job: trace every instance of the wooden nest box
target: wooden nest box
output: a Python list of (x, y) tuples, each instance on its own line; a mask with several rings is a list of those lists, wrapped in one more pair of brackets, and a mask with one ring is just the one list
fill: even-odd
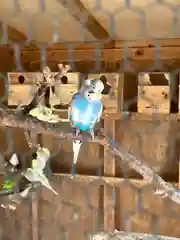
[[(169, 84), (166, 80), (163, 73), (146, 74), (147, 74), (141, 75), (139, 76), (138, 93), (138, 112), (141, 113), (152, 113), (152, 114), (156, 112), (159, 113), (163, 113), (168, 114), (170, 111), (170, 89)], [(150, 80), (151, 76), (157, 79), (160, 77), (158, 76), (164, 77), (164, 81), (167, 82), (167, 85), (153, 85)]]
[(120, 111), (120, 104), (119, 106), (120, 100), (119, 102), (120, 96), (120, 90), (121, 80), (122, 80), (119, 74), (115, 73), (101, 73), (99, 74), (89, 74), (88, 77), (91, 78), (98, 78), (102, 81), (104, 85), (104, 89), (102, 93), (103, 102), (104, 106), (104, 113), (108, 114), (117, 113)]
[[(11, 106), (17, 106), (20, 104), (25, 105), (29, 103), (32, 99), (34, 94), (37, 89), (37, 85), (36, 82), (39, 81), (43, 81), (43, 77), (42, 73), (22, 73), (14, 72), (16, 73), (11, 72), (13, 73), (8, 73), (9, 86), (8, 97), (8, 105)], [(72, 95), (78, 91), (79, 77), (79, 73), (66, 73), (59, 82), (55, 86), (53, 90), (51, 88), (50, 97), (50, 105), (57, 111), (58, 109), (62, 109), (66, 108), (67, 110), (68, 105), (72, 98)], [(52, 74), (56, 74), (58, 73), (54, 73)]]
[[(59, 83), (50, 89), (50, 104), (54, 112), (63, 118), (67, 118), (68, 106), (73, 94), (77, 91), (86, 78), (100, 78), (103, 82), (105, 87), (103, 93), (104, 112), (100, 123), (107, 138), (115, 139), (124, 153), (126, 160), (112, 154), (106, 146), (101, 146), (97, 143), (83, 142), (76, 168), (77, 177), (70, 179), (70, 175), (73, 156), (72, 139), (60, 138), (48, 135), (43, 135), (43, 145), (51, 151), (53, 169), (57, 174), (53, 181), (62, 200), (51, 195), (43, 188), (37, 196), (42, 204), (38, 204), (38, 199), (34, 199), (32, 203), (32, 214), (29, 214), (29, 207), (23, 205), (18, 214), (11, 215), (13, 221), (19, 218), (23, 219), (21, 229), (22, 234), (33, 239), (48, 239), (50, 234), (57, 238), (84, 239), (86, 233), (97, 231), (97, 225), (103, 227), (104, 231), (110, 232), (116, 229), (135, 232), (158, 232), (163, 235), (180, 236), (178, 213), (179, 209), (177, 204), (153, 195), (155, 186), (144, 181), (133, 165), (126, 165), (128, 152), (141, 161), (138, 166), (144, 163), (148, 165), (166, 181), (180, 181), (179, 146), (179, 114), (180, 110), (179, 85), (180, 47), (180, 39), (172, 39), (178, 35), (178, 14), (179, 4), (177, 0), (155, 1), (144, 1), (140, 0), (128, 1), (123, 0), (117, 1), (97, 1), (77, 0), (70, 5), (68, 0), (43, 0), (40, 5), (37, 1), (15, 1), (1, 1), (0, 8), (0, 20), (5, 22), (0, 24), (1, 41), (0, 72), (8, 73), (8, 82), (9, 86), (7, 99), (8, 107), (16, 107), (20, 104), (25, 105), (31, 101), (34, 93), (37, 89), (36, 81), (43, 81), (42, 68), (47, 65), (53, 74), (58, 73), (58, 63), (68, 64), (72, 67), (71, 72), (66, 73)], [(4, 127), (0, 133), (1, 145), (1, 154), (10, 153), (13, 144), (13, 149), (22, 154), (27, 154), (29, 147), (25, 138), (24, 129)], [(6, 239), (19, 239), (19, 231), (6, 231), (6, 226), (2, 225), (2, 236)], [(3, 216), (9, 217), (9, 213), (2, 212), (2, 223), (6, 225)], [(9, 229), (13, 229), (14, 224), (8, 221)], [(69, 123), (62, 123), (63, 130), (68, 125), (70, 131)], [(9, 139), (7, 133), (9, 129), (13, 134)], [(27, 33), (27, 29), (32, 30), (31, 34)], [(20, 216), (23, 211), (28, 214)], [(33, 42), (28, 42), (30, 36)], [(28, 227), (32, 222), (32, 228)], [(64, 231), (62, 236), (60, 230)], [(127, 182), (123, 180), (129, 178)], [(100, 172), (101, 177), (97, 176)]]
[(32, 99), (37, 89), (36, 81), (43, 81), (43, 77), (41, 73), (26, 73), (10, 72), (12, 73), (8, 73), (8, 98), (8, 106), (12, 106), (13, 107), (17, 106), (21, 104), (23, 105), (27, 105)]

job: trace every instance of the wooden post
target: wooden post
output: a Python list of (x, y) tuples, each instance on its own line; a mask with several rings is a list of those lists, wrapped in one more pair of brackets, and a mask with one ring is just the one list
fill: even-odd
[[(165, 77), (167, 78), (169, 82), (170, 94), (169, 98), (170, 104), (170, 113), (178, 113), (179, 111), (179, 74), (177, 74), (167, 73), (169, 74)], [(180, 155), (179, 146), (180, 142), (178, 138), (177, 140), (176, 138), (175, 143), (173, 138), (176, 136), (176, 132), (178, 131), (177, 126), (172, 123), (170, 125), (170, 133), (169, 135), (171, 136), (170, 143), (170, 148), (169, 148), (172, 154), (170, 154), (170, 159), (168, 160), (172, 161), (172, 159), (175, 159), (174, 166), (178, 167), (177, 166), (176, 161), (178, 161), (179, 184), (179, 188), (180, 186)]]
[(38, 202), (39, 198), (36, 192), (32, 193), (32, 240), (38, 240), (39, 238), (39, 226), (38, 219), (39, 221), (38, 216), (38, 204), (39, 206)]
[[(104, 231), (114, 231), (115, 227), (115, 199), (113, 199), (114, 192), (114, 188), (112, 186), (108, 185), (108, 183), (107, 181), (107, 185), (104, 186)], [(105, 147), (104, 152), (104, 176), (109, 176), (114, 177), (115, 175), (115, 158)], [(105, 118), (104, 123), (104, 127), (105, 133), (115, 139), (115, 120)]]

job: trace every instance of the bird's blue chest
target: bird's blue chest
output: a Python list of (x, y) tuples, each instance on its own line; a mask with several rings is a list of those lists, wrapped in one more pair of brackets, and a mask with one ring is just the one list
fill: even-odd
[(102, 105), (101, 100), (95, 101), (89, 101), (83, 97), (81, 96), (76, 96), (74, 100), (73, 101), (72, 120), (75, 126), (79, 128), (82, 131), (86, 131), (94, 126), (101, 110)]
[(93, 108), (93, 105), (89, 103), (89, 101), (84, 98), (80, 97), (79, 97), (75, 103), (75, 105), (74, 105), (80, 112), (87, 111), (90, 107)]

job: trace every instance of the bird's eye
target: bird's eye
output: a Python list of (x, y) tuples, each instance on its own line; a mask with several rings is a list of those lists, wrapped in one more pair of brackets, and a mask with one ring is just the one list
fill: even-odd
[(37, 158), (37, 153), (35, 152), (33, 152), (32, 155), (33, 158)]

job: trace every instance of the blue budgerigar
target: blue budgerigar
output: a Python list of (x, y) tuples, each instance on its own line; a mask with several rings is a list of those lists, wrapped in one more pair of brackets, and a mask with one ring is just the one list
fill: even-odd
[[(100, 120), (103, 110), (102, 96), (101, 94), (104, 88), (103, 82), (98, 79), (90, 79), (89, 84), (84, 84), (81, 88), (79, 92), (73, 95), (71, 103), (69, 108), (68, 115), (70, 122), (71, 126), (73, 127), (75, 131), (75, 135), (77, 136), (82, 132), (88, 132), (91, 136), (93, 140), (94, 138), (94, 128), (95, 126)], [(73, 140), (73, 147), (74, 157), (73, 161), (75, 165), (76, 164), (79, 152), (82, 142), (81, 140)]]

